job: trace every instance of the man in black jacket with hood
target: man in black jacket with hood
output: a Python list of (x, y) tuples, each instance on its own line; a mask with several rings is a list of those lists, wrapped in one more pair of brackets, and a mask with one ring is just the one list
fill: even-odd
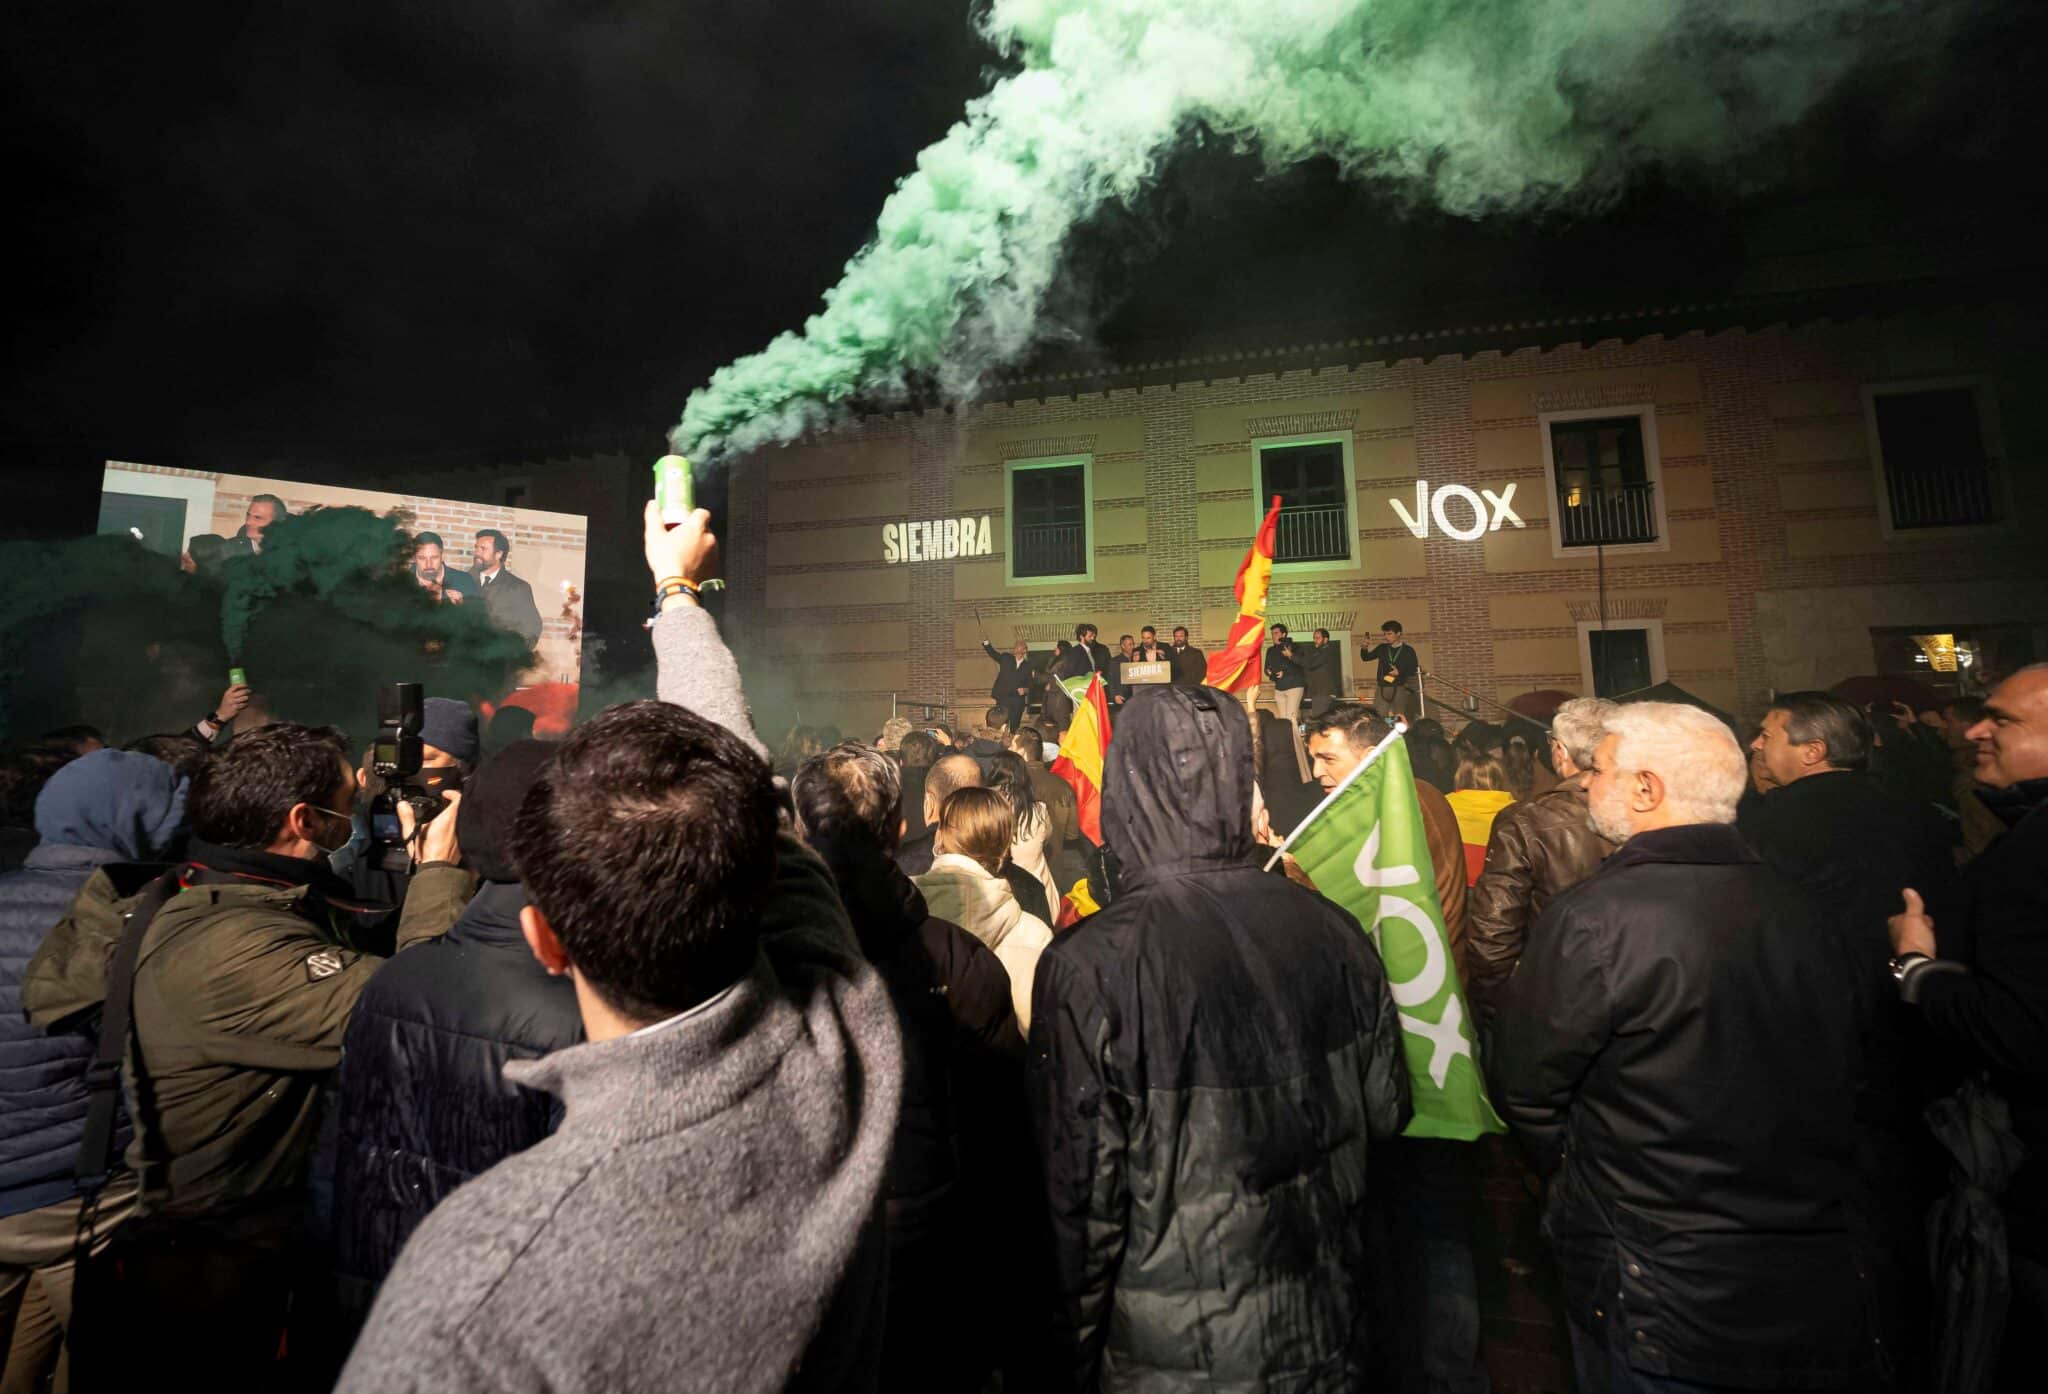
[(1588, 779), (1589, 820), (1602, 835), (1621, 844), (1593, 875), (1554, 899), (1529, 933), (1500, 1003), (1489, 1063), (1493, 1100), (1548, 1181), (1543, 1225), (1560, 1267), (1580, 1392), (1864, 1388), (1887, 1356), (1867, 1315), (1873, 1294), (1844, 1209), (1853, 1173), (1857, 1015), (1850, 993), (1839, 989), (1839, 956), (1805, 897), (1759, 859), (1732, 825), (1748, 765), (1732, 733), (1713, 715), (1686, 705), (1638, 702), (1609, 713)]
[(473, 898), (447, 935), (393, 958), (378, 970), (354, 1006), (337, 1075), (333, 1138), (323, 1140), (322, 1166), (333, 1175), (335, 1264), (346, 1336), (360, 1324), (404, 1243), (423, 1218), (456, 1186), (549, 1135), (559, 1120), (559, 1102), (551, 1095), (517, 1088), (501, 1076), (505, 1061), (536, 1059), (581, 1040), (582, 1028), (573, 987), (566, 977), (550, 976), (529, 951), (518, 918), (528, 899), (511, 856), (511, 828), (525, 794), (556, 746), (521, 740), (490, 758), (469, 783), (456, 833), (464, 861), (482, 880)]
[[(1023, 1226), (1035, 1214), (1023, 1104), (1023, 1041), (1012, 1006), (1008, 974), (993, 952), (962, 927), (929, 914), (923, 895), (892, 859), (897, 840), (898, 775), (894, 761), (880, 751), (847, 742), (804, 762), (790, 786), (802, 834), (830, 868), (863, 952), (884, 978), (903, 1024), (905, 1069), (901, 1109), (887, 1178), (885, 1212), (890, 1258), (881, 1388), (977, 1394), (996, 1363), (1010, 1364), (1040, 1331), (1025, 1324), (1029, 1295), (1043, 1290), (1045, 1275), (1024, 1257), (1046, 1245)], [(978, 1262), (983, 1253), (1003, 1255), (992, 1267)]]
[(1032, 1106), (1053, 1220), (1061, 1297), (1059, 1343), (1074, 1389), (1371, 1388), (1365, 1196), (1370, 1142), (1395, 1136), (1411, 1115), (1400, 1028), (1380, 959), (1355, 919), (1323, 898), (1259, 869), (1251, 828), (1252, 760), (1246, 714), (1229, 694), (1206, 687), (1157, 687), (1135, 693), (1108, 749), (1102, 812), (1104, 839), (1123, 867), (1115, 900), (1044, 950), (1035, 978), (1030, 1059)]

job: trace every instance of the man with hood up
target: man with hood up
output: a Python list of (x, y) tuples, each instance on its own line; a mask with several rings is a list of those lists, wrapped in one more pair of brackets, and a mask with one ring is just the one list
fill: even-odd
[[(97, 1044), (85, 1019), (54, 1022), (47, 1032), (25, 1022), (21, 1002), (26, 965), (89, 878), (109, 864), (146, 862), (164, 855), (183, 827), (185, 783), (169, 765), (149, 755), (101, 749), (72, 761), (53, 776), (35, 801), (35, 824), (41, 839), (20, 869), (0, 876), (0, 1331), (8, 1348), (5, 1388), (30, 1387), (56, 1365), (71, 1306), (72, 1265), (81, 1201), (75, 1174), (89, 1104), (85, 1076)], [(119, 1174), (100, 1193), (94, 1237), (100, 1241), (132, 1208), (136, 1184), (131, 1174)]]
[(1346, 1388), (1370, 1385), (1366, 1193), (1368, 1141), (1394, 1137), (1411, 1116), (1399, 1023), (1379, 955), (1354, 918), (1325, 899), (1260, 870), (1252, 833), (1252, 760), (1248, 719), (1230, 695), (1204, 686), (1144, 689), (1127, 704), (1105, 760), (1102, 833), (1123, 868), (1116, 900), (1046, 948), (1036, 972), (1030, 1040), (1031, 1100), (1055, 1231), (1063, 1340), (1077, 1389)]

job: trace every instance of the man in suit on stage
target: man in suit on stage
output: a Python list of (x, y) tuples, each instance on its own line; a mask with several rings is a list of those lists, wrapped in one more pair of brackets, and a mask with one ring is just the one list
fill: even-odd
[(1002, 708), (1005, 726), (1013, 733), (1020, 727), (1027, 702), (1030, 682), (1030, 654), (1028, 644), (1022, 638), (1016, 641), (1010, 654), (1001, 654), (985, 639), (982, 644), (984, 651), (998, 666), (990, 691), (991, 702)]
[(495, 624), (520, 635), (530, 648), (541, 635), (542, 624), (530, 583), (508, 571), (505, 565), (511, 549), (505, 534), (496, 529), (484, 529), (475, 536), (475, 568), (471, 574)]

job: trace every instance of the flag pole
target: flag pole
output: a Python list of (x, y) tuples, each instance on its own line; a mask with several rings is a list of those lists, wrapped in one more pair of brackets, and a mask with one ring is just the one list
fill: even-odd
[(1273, 853), (1263, 869), (1270, 872), (1285, 853), (1318, 816), (1323, 812), (1363, 774), (1389, 746), (1402, 737), (1408, 729), (1405, 721), (1397, 720), (1392, 731), (1376, 745), (1360, 763), (1306, 815)]

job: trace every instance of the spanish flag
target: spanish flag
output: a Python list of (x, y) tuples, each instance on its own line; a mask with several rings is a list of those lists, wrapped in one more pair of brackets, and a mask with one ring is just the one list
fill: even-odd
[(1235, 591), (1239, 611), (1224, 648), (1209, 657), (1206, 683), (1232, 693), (1255, 687), (1262, 681), (1262, 652), (1266, 626), (1265, 619), (1281, 497), (1274, 496), (1269, 510), (1236, 576)]
[(1099, 846), (1102, 841), (1100, 808), (1105, 752), (1111, 733), (1106, 694), (1100, 673), (1093, 675), (1081, 700), (1076, 702), (1072, 721), (1059, 746), (1057, 756), (1049, 768), (1072, 786), (1075, 792), (1079, 826), (1084, 835)]

